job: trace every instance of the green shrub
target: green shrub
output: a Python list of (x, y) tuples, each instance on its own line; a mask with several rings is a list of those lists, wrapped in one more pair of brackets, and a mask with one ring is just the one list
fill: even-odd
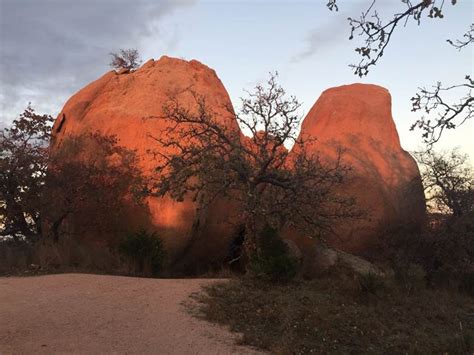
[(298, 267), (297, 260), (290, 255), (288, 246), (280, 237), (275, 229), (267, 225), (263, 229), (260, 234), (257, 243), (257, 251), (250, 257), (249, 270), (252, 276), (274, 282), (283, 282), (291, 280), (296, 276)]
[(136, 272), (147, 275), (157, 276), (162, 269), (165, 254), (162, 241), (155, 233), (148, 233), (144, 230), (139, 231), (139, 232), (128, 235), (121, 241), (118, 247), (119, 252), (131, 262), (134, 264)]
[(374, 295), (378, 295), (385, 287), (385, 283), (382, 277), (379, 276), (373, 273), (369, 272), (370, 273), (363, 274), (358, 277), (358, 281), (360, 289), (363, 293), (369, 293)]

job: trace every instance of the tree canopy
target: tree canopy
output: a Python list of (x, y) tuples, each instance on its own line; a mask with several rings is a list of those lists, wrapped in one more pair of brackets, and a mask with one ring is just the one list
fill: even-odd
[(50, 115), (40, 115), (29, 105), (19, 117), (14, 120), (10, 128), (6, 128), (0, 132), (0, 235), (13, 237), (17, 239), (37, 237), (41, 234), (41, 223), (40, 216), (41, 202), (39, 198), (43, 193), (48, 161), (48, 147), (53, 119)]

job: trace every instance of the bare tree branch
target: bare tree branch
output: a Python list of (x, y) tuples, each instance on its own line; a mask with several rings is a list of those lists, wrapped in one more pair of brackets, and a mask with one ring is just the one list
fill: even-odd
[(448, 39), (447, 42), (459, 50), (463, 49), (465, 47), (474, 42), (474, 24), (471, 24), (469, 30), (463, 35), (463, 39), (459, 40), (460, 39), (452, 40)]
[[(443, 10), (444, 0), (438, 5), (439, 1), (435, 0), (423, 0), (413, 3), (409, 0), (401, 0), (406, 6), (405, 10), (394, 14), (391, 20), (385, 21), (381, 18), (376, 8), (376, 0), (373, 0), (367, 10), (358, 18), (349, 17), (348, 19), (351, 29), (350, 40), (354, 39), (355, 35), (363, 37), (364, 44), (354, 50), (362, 57), (359, 63), (350, 65), (356, 75), (361, 77), (367, 75), (371, 67), (377, 64), (377, 63), (383, 55), (397, 27), (397, 26), (406, 24), (411, 19), (420, 25), (423, 12), (427, 13), (427, 17), (441, 19), (444, 17)], [(327, 6), (331, 5), (335, 6), (335, 0), (327, 4)], [(451, 0), (452, 5), (456, 4), (456, 0)]]
[[(423, 116), (411, 126), (410, 130), (421, 129), (423, 132), (422, 136), (425, 142), (430, 146), (439, 140), (444, 130), (457, 128), (467, 121), (474, 117), (474, 98), (473, 96), (474, 82), (468, 74), (463, 84), (456, 85), (445, 87), (439, 82), (432, 89), (420, 88), (418, 93), (411, 99), (413, 112), (422, 111), (428, 115), (435, 116), (434, 119)], [(444, 98), (444, 94), (449, 91), (452, 96), (453, 94), (461, 98), (456, 102), (450, 102)]]

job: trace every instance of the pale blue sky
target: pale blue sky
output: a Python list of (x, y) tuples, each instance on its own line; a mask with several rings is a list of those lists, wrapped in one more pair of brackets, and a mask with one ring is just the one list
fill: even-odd
[[(139, 0), (136, 4), (119, 0), (43, 0), (40, 7), (36, 0), (0, 0), (0, 48), (2, 53), (0, 65), (0, 94), (3, 123), (7, 122), (30, 101), (41, 111), (57, 114), (67, 98), (86, 84), (108, 70), (108, 53), (119, 48), (137, 47), (145, 60), (166, 55), (198, 60), (215, 69), (228, 91), (234, 104), (238, 105), (244, 89), (251, 89), (256, 82), (266, 79), (269, 71), (279, 71), (281, 85), (303, 102), (302, 113), (308, 112), (323, 90), (335, 86), (356, 82), (374, 83), (386, 87), (392, 93), (394, 117), (404, 148), (411, 151), (421, 144), (420, 132), (409, 132), (408, 128), (420, 115), (411, 113), (410, 97), (416, 92), (418, 86), (430, 86), (439, 80), (446, 84), (461, 82), (466, 74), (473, 74), (473, 48), (469, 47), (460, 52), (449, 46), (444, 40), (460, 38), (473, 21), (474, 1), (460, 0), (455, 7), (446, 2), (444, 20), (434, 20), (424, 17), (420, 27), (411, 22), (396, 32), (383, 58), (366, 78), (361, 79), (353, 75), (347, 65), (358, 60), (353, 48), (361, 42), (348, 41), (349, 27), (346, 19), (349, 15), (355, 17), (370, 4), (370, 0), (339, 0), (340, 12), (331, 12), (325, 7), (326, 0), (289, 1), (199, 1)], [(474, 122), (470, 122), (461, 129), (447, 132), (437, 146), (441, 149), (460, 146), (462, 150), (474, 156)], [(378, 7), (382, 16), (404, 8), (399, 0), (378, 0)]]

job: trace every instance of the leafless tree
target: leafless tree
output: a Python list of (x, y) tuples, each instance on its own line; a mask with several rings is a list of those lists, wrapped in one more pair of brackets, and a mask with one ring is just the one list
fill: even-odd
[(119, 53), (112, 52), (110, 55), (112, 59), (109, 65), (116, 70), (125, 69), (130, 70), (134, 70), (138, 68), (142, 61), (141, 62), (140, 56), (138, 50), (134, 49), (120, 49)]
[[(254, 92), (242, 99), (242, 107), (238, 115), (229, 107), (229, 124), (207, 106), (205, 98), (189, 91), (198, 109), (191, 109), (182, 105), (176, 97), (172, 97), (164, 107), (165, 117), (171, 125), (156, 138), (162, 148), (157, 151), (160, 162), (156, 171), (160, 178), (155, 187), (155, 193), (161, 196), (167, 194), (180, 201), (186, 196), (192, 197), (201, 209), (217, 198), (228, 197), (239, 203), (240, 220), (244, 221), (246, 237), (244, 245), (248, 253), (258, 252), (256, 240), (259, 231), (265, 223), (278, 228), (290, 226), (304, 230), (310, 236), (324, 240), (325, 234), (330, 233), (336, 220), (357, 215), (351, 198), (339, 195), (337, 191), (350, 169), (342, 163), (340, 154), (331, 162), (325, 162), (307, 148), (308, 140), (297, 136), (302, 117), (297, 112), (300, 106), (295, 97), (288, 97), (283, 89), (276, 83), (276, 75), (272, 74), (265, 85), (257, 85)], [(235, 120), (249, 136), (244, 136), (230, 124)], [(285, 144), (294, 144), (291, 160)]]
[(428, 205), (432, 210), (444, 213), (451, 214), (455, 217), (459, 217), (474, 212), (474, 172), (468, 161), (468, 156), (460, 153), (456, 148), (448, 152), (437, 153), (432, 150), (427, 150), (415, 153), (415, 157), (420, 165), (425, 193), (427, 197)]

